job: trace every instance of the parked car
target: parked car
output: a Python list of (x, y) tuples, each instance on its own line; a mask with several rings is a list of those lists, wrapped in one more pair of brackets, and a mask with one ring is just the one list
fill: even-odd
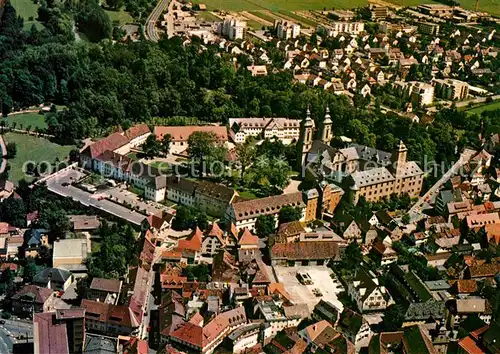
[(300, 283), (304, 285), (312, 285), (313, 283), (312, 279), (311, 278), (308, 273), (304, 272), (297, 272), (297, 277)]

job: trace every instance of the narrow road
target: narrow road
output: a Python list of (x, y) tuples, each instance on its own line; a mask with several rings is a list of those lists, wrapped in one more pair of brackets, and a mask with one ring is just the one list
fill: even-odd
[[(424, 203), (429, 202), (436, 196), (440, 188), (467, 163), (468, 163), (475, 153), (475, 150), (465, 149), (462, 153), (459, 158), (455, 163), (440, 179), (413, 205), (409, 212), (411, 214), (416, 214), (417, 219), (421, 212), (420, 208), (422, 207)], [(412, 216), (412, 220), (414, 219)]]
[[(145, 34), (148, 39), (154, 42), (158, 42), (160, 38), (158, 34), (156, 29), (156, 25), (165, 8), (169, 5), (169, 0), (160, 0), (147, 19), (146, 24), (146, 29)], [(173, 30), (173, 14), (172, 16), (173, 9), (173, 5), (174, 1), (173, 0), (168, 8), (167, 31), (168, 36), (171, 37)]]

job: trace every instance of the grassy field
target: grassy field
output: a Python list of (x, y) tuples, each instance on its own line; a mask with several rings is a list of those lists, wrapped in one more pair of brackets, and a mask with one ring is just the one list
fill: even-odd
[(304, 27), (304, 25), (307, 26), (314, 27), (318, 24), (317, 23), (309, 19), (296, 14), (290, 11), (278, 11), (281, 13), (285, 16), (286, 16), (295, 20)]
[(293, 11), (310, 10), (321, 10), (325, 8), (350, 8), (359, 6), (363, 6), (367, 4), (367, 0), (354, 0), (347, 2), (344, 0), (293, 0), (289, 1), (285, 0), (241, 0), (237, 1), (231, 0), (194, 0), (193, 3), (202, 3), (206, 4), (209, 10), (220, 9), (231, 11), (251, 11), (267, 9), (276, 12), (283, 10)]
[(6, 143), (15, 142), (17, 146), (17, 153), (15, 158), (7, 160), (10, 166), (9, 178), (15, 185), (20, 180), (24, 178), (30, 180), (29, 176), (25, 176), (23, 169), (23, 165), (28, 161), (38, 162), (45, 161), (53, 163), (57, 157), (61, 161), (68, 157), (69, 153), (75, 146), (62, 146), (51, 142), (44, 138), (39, 138), (32, 136), (15, 133), (10, 132), (4, 135)]
[(259, 22), (251, 20), (246, 20), (248, 27), (249, 27), (256, 30), (261, 30), (264, 25), (265, 27), (265, 25)]
[(43, 27), (41, 23), (35, 20), (38, 16), (38, 5), (31, 0), (11, 0), (12, 6), (16, 9), (17, 15), (22, 17), (24, 20), (24, 29), (30, 29), (33, 24), (39, 29)]
[(47, 125), (45, 121), (44, 115), (36, 113), (27, 113), (23, 114), (10, 115), (6, 119), (8, 123), (9, 127), (13, 127), (13, 124), (15, 121), (17, 129), (25, 129), (30, 125), (32, 130), (37, 127), (43, 129), (47, 128)]
[(220, 18), (207, 11), (201, 11), (199, 12), (198, 13), (198, 17), (201, 19), (212, 22), (218, 22), (222, 21)]
[(131, 15), (127, 12), (123, 10), (117, 11), (115, 11), (105, 10), (109, 17), (112, 22), (117, 21), (118, 21), (120, 25), (122, 25), (128, 23), (133, 23), (133, 19)]
[(484, 111), (486, 111), (500, 109), (500, 101), (497, 101), (493, 102), (480, 106), (467, 110), (468, 113), (473, 114), (479, 114), (479, 115)]

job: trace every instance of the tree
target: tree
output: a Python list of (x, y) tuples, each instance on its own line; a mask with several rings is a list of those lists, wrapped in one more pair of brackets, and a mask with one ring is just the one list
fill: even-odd
[(241, 171), (240, 178), (243, 178), (247, 166), (253, 161), (255, 154), (255, 148), (249, 144), (245, 143), (246, 144), (240, 144), (236, 146), (236, 150), (237, 160), (239, 163), (241, 167)]
[(383, 320), (381, 324), (382, 328), (382, 331), (387, 332), (392, 332), (396, 331), (400, 329), (404, 320), (405, 312), (405, 308), (401, 305), (395, 304), (388, 307), (384, 313)]
[(402, 218), (402, 222), (406, 225), (410, 223), (411, 219), (410, 215), (407, 213), (405, 213)]
[(276, 227), (275, 226), (276, 224), (275, 219), (273, 215), (262, 215), (257, 218), (255, 226), (256, 234), (260, 237), (266, 237), (275, 232)]
[(197, 209), (187, 206), (179, 205), (177, 209), (175, 217), (173, 220), (172, 227), (176, 230), (184, 230), (196, 227), (197, 226), (203, 230), (208, 228), (208, 218), (206, 213), (202, 212)]
[(172, 140), (172, 136), (169, 134), (165, 134), (162, 139), (161, 142), (161, 152), (166, 155), (168, 155), (171, 147)]
[(25, 223), (26, 209), (23, 200), (16, 198), (6, 198), (0, 205), (0, 212), (1, 220), (6, 222), (14, 226), (19, 227), (24, 227)]
[(26, 282), (31, 283), (34, 277), (37, 273), (37, 267), (35, 261), (32, 257), (28, 257), (30, 258), (27, 258), (25, 266), (24, 265), (24, 270), (23, 277)]
[(15, 288), (14, 282), (13, 282), (15, 274), (8, 267), (1, 273), (0, 278), (0, 295), (4, 295), (8, 298), (9, 298), (14, 294)]
[(302, 216), (302, 210), (297, 207), (285, 206), (280, 209), (278, 219), (280, 224), (283, 223), (294, 221), (299, 221)]
[(199, 162), (201, 172), (200, 176), (202, 177), (205, 170), (204, 162), (210, 155), (212, 150), (216, 147), (217, 143), (217, 138), (216, 134), (212, 132), (208, 132), (196, 131), (189, 136), (188, 141), (189, 148), (188, 149), (189, 156), (195, 161)]
[(110, 38), (112, 31), (112, 25), (109, 17), (107, 13), (96, 3), (88, 2), (86, 6), (79, 12), (77, 17), (78, 27), (81, 32), (85, 33), (87, 37), (90, 41), (97, 42), (101, 40), (106, 38)]
[(69, 154), (69, 158), (71, 162), (75, 162), (79, 161), (80, 155), (80, 153), (78, 149), (72, 149)]
[(183, 275), (185, 275), (188, 279), (188, 281), (210, 282), (210, 270), (207, 264), (201, 263), (203, 264), (189, 266), (183, 269)]
[(160, 151), (163, 149), (162, 145), (157, 139), (156, 135), (153, 134), (148, 136), (145, 142), (142, 146), (143, 151), (146, 156), (150, 158), (153, 158), (160, 155)]
[(10, 159), (14, 158), (16, 156), (17, 152), (17, 146), (15, 142), (8, 142), (6, 147), (7, 153), (7, 158)]

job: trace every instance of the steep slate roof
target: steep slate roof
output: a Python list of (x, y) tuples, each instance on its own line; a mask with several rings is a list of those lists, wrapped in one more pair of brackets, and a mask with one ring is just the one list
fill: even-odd
[(432, 354), (437, 354), (437, 352), (428, 336), (420, 326), (416, 325), (407, 328), (404, 332), (403, 339), (403, 344), (406, 354), (425, 354), (427, 353)]
[(67, 281), (71, 276), (71, 273), (68, 271), (63, 269), (53, 268), (45, 268), (34, 276), (33, 281), (35, 283), (46, 283), (50, 280), (63, 283)]
[(295, 193), (278, 195), (274, 196), (246, 201), (243, 201), (232, 204), (232, 206), (236, 220), (244, 220), (250, 218), (256, 218), (261, 215), (269, 215), (278, 213), (281, 208), (285, 206), (300, 207), (304, 207), (305, 205), (302, 199), (302, 192), (297, 192)]
[(440, 302), (432, 299), (425, 302), (419, 303), (411, 303), (406, 312), (405, 317), (405, 321), (419, 321), (426, 320), (424, 321), (442, 319), (445, 317), (446, 309), (444, 302)]

